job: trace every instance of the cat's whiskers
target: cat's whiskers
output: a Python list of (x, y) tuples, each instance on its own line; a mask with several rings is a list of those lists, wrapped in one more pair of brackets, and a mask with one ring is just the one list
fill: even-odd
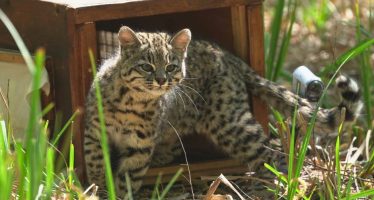
[(201, 94), (193, 88), (187, 85), (180, 83), (179, 85), (186, 87), (196, 93), (205, 103), (206, 105), (207, 103), (206, 101)]
[(174, 89), (173, 91), (170, 92), (174, 97), (173, 101), (176, 105), (179, 104), (177, 97), (175, 93), (176, 93)]
[(186, 93), (178, 86), (175, 86), (175, 88), (176, 88), (186, 96), (194, 106), (197, 113), (198, 115), (199, 113), (199, 111), (196, 105), (191, 97)]
[(178, 91), (177, 88), (174, 88), (174, 91), (177, 95), (178, 93), (178, 95), (182, 101), (184, 109), (185, 111), (186, 107), (186, 106), (182, 96), (181, 95)]

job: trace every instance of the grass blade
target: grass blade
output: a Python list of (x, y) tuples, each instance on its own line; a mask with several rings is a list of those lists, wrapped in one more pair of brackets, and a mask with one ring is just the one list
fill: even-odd
[(177, 180), (182, 173), (183, 172), (183, 168), (180, 168), (172, 178), (169, 182), (165, 188), (162, 192), (159, 199), (165, 199), (166, 195)]
[(273, 81), (276, 81), (280, 73), (282, 67), (286, 58), (287, 53), (293, 27), (296, 17), (296, 9), (298, 4), (298, 0), (294, 0), (293, 4), (291, 0), (289, 2), (291, 6), (289, 6), (291, 10), (290, 19), (290, 20), (287, 32), (283, 35), (283, 37), (279, 53), (277, 58), (277, 62), (274, 69), (272, 69), (274, 72), (271, 77), (272, 82)]
[(374, 189), (370, 189), (370, 190), (361, 191), (361, 192), (353, 194), (350, 195), (349, 199), (357, 199), (366, 197), (371, 196), (373, 196), (374, 194)]
[[(296, 191), (297, 187), (296, 189), (297, 183), (292, 180), (297, 180), (297, 177), (295, 177), (294, 170), (294, 165), (295, 159), (294, 161), (295, 155), (295, 145), (296, 135), (297, 115), (298, 107), (296, 103), (295, 106), (292, 119), (291, 135), (290, 140), (289, 151), (288, 162), (289, 166), (288, 167), (288, 174), (287, 181), (290, 187), (290, 192), (287, 194), (289, 195), (288, 197), (289, 199), (293, 199), (292, 193), (293, 194), (294, 194), (293, 191)], [(300, 84), (297, 84), (297, 95), (299, 92)]]
[[(295, 175), (294, 177), (296, 178), (300, 176), (301, 170), (304, 162), (307, 149), (313, 131), (314, 125), (316, 121), (317, 115), (317, 113), (321, 105), (329, 87), (331, 86), (332, 82), (335, 78), (344, 64), (349, 60), (354, 53), (353, 51), (351, 54), (347, 56), (345, 60), (342, 61), (340, 66), (337, 69), (327, 84), (316, 106), (312, 116), (307, 127), (307, 130), (301, 145), (301, 147), (298, 154), (298, 157), (296, 165)], [(294, 196), (296, 191), (291, 189), (290, 193), (291, 193), (289, 197), (293, 197)]]
[(54, 178), (54, 169), (55, 153), (54, 149), (50, 148), (48, 148), (47, 151), (46, 168), (46, 186), (45, 190), (46, 195), (46, 199), (49, 199), (51, 196), (53, 184)]
[(101, 135), (101, 144), (103, 152), (105, 165), (105, 174), (109, 197), (110, 200), (115, 200), (116, 194), (115, 196), (115, 191), (113, 178), (111, 165), (110, 160), (109, 150), (106, 132), (103, 107), (100, 86), (96, 78), (96, 65), (93, 53), (91, 49), (89, 49), (89, 55), (93, 74), (94, 78), (94, 86), (95, 84), (97, 102), (98, 112), (100, 125)]
[(129, 200), (133, 200), (132, 190), (131, 185), (131, 181), (129, 180), (131, 180), (129, 176), (128, 172), (125, 173), (125, 177), (127, 192), (127, 199)]
[(343, 126), (343, 122), (342, 122), (339, 127), (338, 133), (335, 146), (335, 161), (336, 179), (336, 185), (337, 189), (338, 199), (341, 199), (341, 176), (340, 159), (340, 137)]
[(274, 65), (274, 60), (276, 53), (279, 35), (281, 28), (282, 19), (285, 1), (283, 0), (278, 0), (276, 5), (275, 8), (275, 13), (272, 19), (271, 28), (271, 33), (270, 40), (266, 57), (266, 67), (267, 65), (266, 73), (266, 77), (267, 79), (271, 79)]
[[(360, 67), (361, 77), (363, 89), (362, 88), (366, 115), (366, 120), (368, 128), (371, 129), (372, 127), (372, 110), (371, 91), (370, 84), (372, 76), (372, 70), (370, 64), (370, 55), (367, 50), (364, 50), (360, 56)], [(356, 28), (356, 38), (357, 42), (361, 42), (362, 38), (361, 33), (361, 28), (360, 13), (358, 1), (356, 0), (355, 2), (355, 6)]]
[(355, 46), (338, 57), (335, 62), (331, 64), (324, 67), (318, 74), (320, 76), (327, 76), (327, 75), (336, 71), (338, 67), (342, 65), (342, 63), (344, 63), (354, 58), (358, 55), (359, 55), (364, 51), (370, 47), (374, 44), (374, 39), (367, 39), (360, 42)]
[(7, 143), (6, 126), (6, 125), (5, 121), (1, 120), (0, 123), (0, 174), (0, 186), (1, 184), (0, 191), (0, 198), (3, 199), (9, 199), (11, 193), (12, 185), (12, 175), (10, 171), (9, 170), (10, 165), (9, 164), (9, 152), (6, 147), (10, 144)]
[(73, 114), (68, 120), (63, 127), (55, 137), (53, 140), (52, 145), (55, 146), (59, 140), (62, 135), (73, 122), (78, 114), (79, 114), (79, 110), (78, 110), (73, 113)]
[(20, 178), (19, 179), (18, 189), (17, 194), (18, 192), (19, 199), (25, 199), (25, 177), (27, 173), (26, 171), (25, 160), (25, 153), (23, 148), (22, 147), (21, 143), (17, 142), (15, 144), (15, 150), (16, 154), (17, 164), (19, 175)]
[[(41, 80), (42, 70), (44, 63), (45, 53), (43, 49), (37, 49), (35, 56), (35, 70), (33, 75), (32, 84), (32, 88), (30, 104), (29, 122), (26, 131), (26, 155), (27, 177), (29, 181), (27, 188), (26, 199), (34, 199), (37, 195), (40, 183), (43, 175), (41, 170), (43, 165), (44, 155), (45, 152), (39, 150), (44, 149), (43, 141), (39, 143), (39, 140), (45, 136), (42, 132), (42, 129), (40, 121), (41, 117), (40, 92), (39, 88)], [(43, 146), (40, 146), (41, 143)]]
[(349, 200), (350, 200), (351, 192), (351, 188), (353, 180), (353, 176), (351, 175), (350, 174), (349, 178), (346, 188), (344, 192), (344, 196), (346, 196), (346, 199)]
[(158, 189), (161, 182), (161, 180), (162, 174), (160, 173), (157, 178), (156, 181), (153, 192), (152, 193), (151, 200), (156, 200), (156, 195), (158, 195), (159, 191), (159, 189)]
[(69, 172), (68, 179), (70, 190), (73, 184), (73, 175), (72, 175), (74, 171), (74, 146), (71, 142), (70, 144), (69, 159)]

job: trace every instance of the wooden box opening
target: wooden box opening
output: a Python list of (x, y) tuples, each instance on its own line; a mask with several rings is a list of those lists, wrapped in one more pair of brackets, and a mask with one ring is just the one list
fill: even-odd
[[(124, 25), (128, 26), (135, 31), (146, 31), (148, 32), (163, 31), (173, 34), (184, 28), (189, 28), (192, 33), (192, 39), (202, 39), (211, 41), (232, 52), (234, 51), (233, 42), (233, 36), (231, 20), (231, 12), (230, 8), (219, 8), (200, 11), (178, 13), (141, 17), (131, 18), (120, 20), (100, 21), (96, 23), (97, 37), (100, 37), (100, 31), (107, 31), (116, 34), (121, 26)], [(194, 163), (204, 161), (218, 160), (226, 158), (228, 157), (208, 139), (202, 135), (192, 134), (182, 138), (183, 143), (186, 150), (187, 158), (189, 162)], [(184, 154), (175, 160), (175, 164), (184, 163), (185, 161)], [(100, 52), (101, 48), (100, 44), (98, 41), (97, 51)], [(99, 58), (99, 63), (101, 63), (103, 59)], [(98, 53), (98, 57), (100, 57), (100, 53)]]

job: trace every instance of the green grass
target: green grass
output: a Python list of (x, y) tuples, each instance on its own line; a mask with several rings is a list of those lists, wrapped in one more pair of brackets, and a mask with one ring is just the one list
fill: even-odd
[[(105, 173), (106, 181), (109, 197), (109, 199), (113, 200), (116, 198), (112, 170), (110, 162), (110, 157), (109, 152), (108, 141), (106, 132), (106, 128), (105, 124), (103, 107), (100, 86), (97, 80), (98, 79), (94, 79), (94, 82), (97, 101), (97, 105), (99, 118), (101, 135), (101, 145), (103, 153), (105, 165)], [(95, 61), (92, 50), (89, 50), (90, 61), (92, 66), (93, 76), (96, 77), (96, 69), (97, 69)]]
[[(288, 41), (291, 37), (289, 34), (292, 29), (292, 24), (296, 21), (305, 26), (310, 26), (311, 23), (316, 26), (318, 31), (323, 31), (329, 15), (330, 17), (336, 10), (330, 6), (334, 3), (328, 0), (316, 0), (308, 1), (308, 6), (302, 6), (295, 1), (289, 0), (287, 7), (290, 13), (284, 14), (285, 1), (276, 1), (274, 8), (270, 29), (270, 37), (266, 35), (265, 46), (266, 44), (266, 78), (273, 80), (277, 80), (279, 76), (286, 79), (284, 80), (292, 81), (288, 73), (283, 68), (283, 63), (287, 56)], [(335, 59), (332, 63), (321, 68), (319, 75), (325, 80), (329, 82), (326, 87), (321, 99), (326, 95), (326, 90), (345, 63), (354, 59), (359, 61), (359, 65), (357, 68), (361, 75), (361, 86), (365, 113), (362, 118), (365, 119), (364, 125), (360, 123), (355, 125), (362, 131), (355, 132), (360, 133), (359, 137), (365, 138), (365, 133), (372, 129), (373, 120), (372, 93), (374, 85), (372, 81), (373, 73), (372, 66), (370, 62), (370, 55), (374, 42), (372, 32), (373, 27), (369, 21), (367, 28), (362, 24), (358, 1), (354, 1), (352, 6), (356, 21), (356, 45)], [(298, 179), (304, 164), (307, 148), (310, 143), (312, 135), (312, 131), (315, 121), (315, 114), (307, 124), (307, 130), (300, 144), (293, 143), (298, 139), (294, 136), (295, 118), (296, 112), (292, 119), (291, 130), (284, 126), (285, 122), (277, 112), (273, 112), (279, 126), (269, 126), (273, 133), (277, 133), (281, 138), (285, 151), (289, 155), (288, 166), (288, 173), (285, 178), (273, 167), (267, 164), (266, 167), (276, 175), (281, 181), (286, 183), (288, 191), (284, 199), (293, 199), (296, 195), (300, 195), (305, 199), (309, 198), (300, 194), (298, 190)], [(363, 191), (353, 194), (351, 191), (351, 187), (356, 177), (350, 176), (348, 180), (344, 179), (340, 163), (341, 159), (340, 155), (341, 151), (341, 128), (335, 143), (334, 159), (332, 173), (328, 173), (323, 176), (323, 183), (315, 183), (319, 186), (315, 190), (321, 199), (355, 199), (368, 196), (373, 195), (373, 188), (367, 188), (363, 185), (361, 185)], [(359, 177), (365, 177), (374, 171), (374, 155), (373, 143), (369, 142), (371, 155), (359, 173)], [(294, 18), (295, 12), (299, 12), (299, 17), (302, 16), (304, 21)], [(370, 18), (372, 18), (372, 9), (370, 9)], [(320, 100), (317, 105), (320, 106), (322, 102)], [(278, 38), (283, 38), (280, 43)], [(343, 185), (348, 187), (343, 190)], [(280, 36), (282, 29), (284, 34)], [(358, 142), (363, 142), (361, 138)], [(276, 195), (280, 196), (279, 191)]]
[[(34, 61), (16, 30), (4, 13), (0, 9), (0, 19), (6, 26), (10, 32), (22, 54), (32, 76), (32, 90), (30, 102), (30, 113), (24, 143), (17, 141), (9, 140), (12, 131), (10, 125), (6, 125), (4, 120), (0, 119), (1, 128), (0, 133), (1, 137), (0, 142), (0, 179), (1, 183), (0, 192), (0, 199), (9, 199), (11, 195), (16, 195), (20, 199), (25, 199), (29, 200), (37, 198), (48, 199), (52, 196), (53, 191), (58, 191), (75, 195), (76, 191), (73, 191), (73, 184), (79, 183), (74, 172), (74, 148), (71, 144), (71, 151), (69, 161), (69, 167), (66, 166), (68, 177), (68, 182), (64, 176), (59, 180), (55, 168), (56, 146), (54, 146), (58, 141), (58, 137), (54, 140), (53, 144), (49, 143), (49, 136), (48, 131), (49, 121), (42, 121), (42, 116), (46, 114), (54, 105), (49, 105), (42, 111), (40, 105), (40, 91), (39, 89), (42, 71), (45, 59), (45, 53), (43, 49), (39, 49), (34, 53)], [(59, 184), (68, 185), (67, 190), (58, 186)], [(14, 150), (10, 150), (10, 146), (14, 146)]]
[[(300, 0), (289, 0), (287, 5), (288, 15), (289, 17), (287, 27), (283, 32), (282, 36), (279, 35), (282, 30), (281, 26), (284, 14), (285, 0), (279, 0), (276, 5), (274, 9), (274, 15), (272, 19), (270, 37), (270, 42), (266, 44), (265, 48), (266, 50), (266, 78), (273, 81), (276, 81), (281, 73), (281, 68), (282, 70), (288, 52), (288, 48), (290, 41), (293, 27), (296, 17), (296, 11)], [(281, 37), (281, 40), (279, 44), (279, 37)]]
[[(55, 161), (59, 154), (56, 147), (62, 137), (67, 131), (79, 112), (75, 112), (67, 122), (50, 138), (48, 131), (49, 122), (41, 119), (52, 108), (53, 104), (41, 111), (40, 104), (40, 92), (37, 88), (40, 84), (40, 78), (45, 59), (45, 53), (43, 49), (37, 50), (33, 59), (16, 30), (0, 8), (0, 19), (6, 26), (13, 37), (33, 77), (32, 87), (34, 91), (31, 96), (31, 105), (30, 120), (28, 124), (25, 143), (14, 141), (11, 136), (11, 123), (7, 124), (0, 117), (0, 199), (9, 199), (11, 195), (17, 195), (19, 199), (34, 199), (40, 196), (41, 199), (50, 199), (56, 192), (69, 194), (73, 198), (84, 197), (81, 186), (74, 171), (74, 156), (75, 150), (70, 138), (66, 143), (69, 147), (68, 161), (63, 160), (64, 165), (61, 171)], [(311, 120), (307, 125), (307, 131), (301, 143), (297, 143), (296, 126), (296, 107), (290, 131), (281, 115), (275, 114), (280, 126), (271, 128), (276, 133), (286, 132), (287, 153), (289, 154), (288, 165), (289, 174), (283, 175), (270, 165), (265, 163), (265, 167), (272, 171), (280, 180), (284, 184), (288, 186), (288, 192), (283, 199), (293, 199), (298, 195), (305, 199), (311, 199), (311, 195), (319, 195), (319, 199), (357, 199), (363, 197), (374, 198), (374, 188), (365, 188), (358, 178), (364, 178), (374, 173), (374, 152), (372, 140), (370, 143), (370, 153), (368, 161), (362, 167), (357, 176), (349, 175), (348, 180), (344, 178), (344, 172), (340, 164), (341, 160), (341, 128), (335, 144), (332, 172), (323, 175), (324, 181), (317, 183), (311, 194), (305, 194), (299, 190), (299, 178), (303, 167), (306, 154), (312, 135), (312, 131), (316, 118), (315, 112)], [(360, 124), (356, 125), (364, 134), (372, 129), (373, 118), (372, 114), (373, 110), (371, 92), (374, 86), (371, 80), (373, 76), (372, 67), (369, 60), (374, 41), (372, 37), (373, 26), (369, 23), (366, 27), (360, 19), (360, 10), (356, 1), (354, 11), (356, 22), (356, 45), (337, 58), (330, 64), (321, 69), (319, 74), (326, 79), (330, 74), (334, 74), (329, 81), (321, 99), (325, 96), (327, 90), (335, 77), (346, 62), (355, 59), (359, 60), (359, 69), (361, 76), (361, 83), (366, 112), (364, 116), (365, 125)], [(290, 75), (283, 68), (290, 42), (292, 29), (301, 6), (299, 0), (292, 0), (288, 1), (278, 0), (274, 10), (274, 16), (272, 20), (271, 34), (267, 44), (266, 52), (267, 78), (273, 80)], [(95, 80), (102, 141), (108, 189), (110, 199), (115, 199), (115, 193), (110, 163), (100, 89), (98, 84)], [(328, 8), (329, 0), (313, 0), (311, 9), (305, 12), (304, 18), (305, 22), (316, 21), (318, 27), (321, 31), (332, 11)], [(151, 198), (159, 200), (166, 198), (173, 185), (182, 172), (180, 169), (164, 189), (160, 191), (161, 175), (157, 179)], [(96, 66), (91, 50), (89, 53), (94, 75), (96, 74)], [(361, 192), (351, 192), (356, 181), (360, 185)], [(128, 191), (132, 191), (127, 177), (127, 179)], [(132, 193), (128, 192), (128, 199), (133, 199)], [(279, 194), (279, 188), (274, 191)], [(286, 26), (281, 25), (286, 21)], [(318, 106), (322, 104), (320, 99)]]
[[(363, 88), (362, 88), (365, 107), (366, 115), (366, 122), (369, 129), (373, 128), (372, 127), (372, 109), (371, 90), (372, 88), (370, 83), (372, 80), (373, 74), (372, 69), (370, 63), (370, 56), (369, 52), (366, 48), (360, 56), (359, 64), (360, 63), (361, 80)], [(363, 38), (362, 33), (362, 24), (360, 18), (360, 11), (358, 3), (358, 1), (356, 0), (355, 3), (355, 7), (356, 29), (356, 39), (357, 43), (358, 43), (362, 42)]]

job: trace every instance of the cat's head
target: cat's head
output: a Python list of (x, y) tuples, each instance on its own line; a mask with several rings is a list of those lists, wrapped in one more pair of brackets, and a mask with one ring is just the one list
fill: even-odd
[(183, 79), (185, 72), (185, 61), (188, 46), (191, 39), (191, 33), (189, 29), (184, 29), (180, 31), (173, 36), (160, 32), (155, 33), (135, 32), (125, 25), (119, 30), (118, 37), (120, 43), (121, 71), (122, 78), (126, 81), (130, 88), (136, 89), (141, 92), (146, 92), (151, 95), (158, 96), (164, 94)]

